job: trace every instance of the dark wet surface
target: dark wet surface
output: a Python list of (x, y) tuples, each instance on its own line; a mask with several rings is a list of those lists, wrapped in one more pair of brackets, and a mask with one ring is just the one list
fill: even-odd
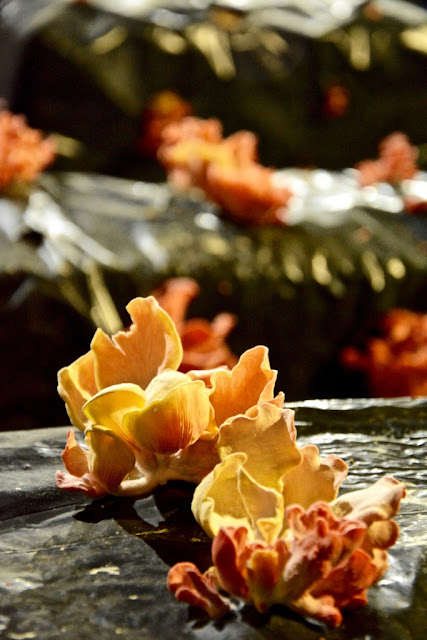
[(107, 639), (123, 636), (131, 640), (196, 640), (266, 639), (301, 640), (420, 640), (424, 639), (426, 584), (427, 496), (426, 481), (427, 401), (403, 399), (388, 401), (361, 400), (305, 402), (297, 408), (296, 419), (300, 446), (310, 441), (318, 446), (322, 455), (334, 453), (346, 460), (351, 470), (340, 491), (365, 487), (384, 475), (392, 474), (407, 485), (407, 495), (397, 519), (401, 528), (400, 541), (389, 551), (390, 569), (380, 583), (370, 590), (368, 606), (345, 614), (342, 627), (332, 631), (303, 621), (284, 609), (275, 609), (263, 617), (250, 607), (244, 607), (220, 623), (209, 622), (201, 615), (174, 601), (165, 584), (168, 567), (179, 560), (193, 560), (202, 570), (208, 566), (210, 544), (193, 519), (189, 507), (193, 487), (178, 483), (159, 489), (153, 497), (137, 501), (112, 498), (91, 502), (82, 496), (58, 491), (54, 485), (54, 471), (61, 466), (60, 453), (65, 441), (66, 428), (0, 433), (0, 514), (0, 637), (10, 640), (33, 638), (44, 640), (63, 638), (92, 638), (97, 634)]

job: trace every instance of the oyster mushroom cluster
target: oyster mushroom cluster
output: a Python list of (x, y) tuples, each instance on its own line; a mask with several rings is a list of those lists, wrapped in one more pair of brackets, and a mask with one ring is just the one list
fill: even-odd
[(85, 445), (78, 443), (71, 429), (62, 457), (67, 471), (57, 471), (57, 485), (65, 490), (82, 491), (90, 497), (112, 495), (142, 497), (171, 480), (183, 480), (196, 484), (192, 504), (193, 516), (212, 540), (212, 567), (202, 574), (195, 565), (184, 561), (169, 569), (168, 586), (178, 600), (202, 607), (211, 617), (223, 617), (237, 599), (252, 604), (262, 613), (275, 604), (282, 604), (301, 614), (335, 627), (343, 620), (341, 610), (366, 604), (368, 588), (382, 577), (387, 568), (387, 550), (398, 539), (398, 526), (394, 520), (406, 487), (393, 477), (384, 477), (367, 489), (338, 495), (339, 486), (347, 475), (347, 464), (333, 454), (323, 458), (315, 445), (298, 446), (293, 411), (284, 405), (284, 393), (274, 391), (277, 372), (270, 367), (267, 347), (258, 345), (242, 354), (235, 365), (180, 371), (184, 351), (175, 323), (153, 296), (131, 300), (127, 308), (133, 321), (129, 329), (110, 337), (98, 328), (91, 343), (90, 350), (58, 374), (58, 389), (74, 426), (84, 433)]

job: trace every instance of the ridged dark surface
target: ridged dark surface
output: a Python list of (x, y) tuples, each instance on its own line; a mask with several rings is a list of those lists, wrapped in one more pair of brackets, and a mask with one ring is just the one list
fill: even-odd
[[(238, 323), (228, 341), (237, 355), (258, 344), (269, 346), (271, 365), (279, 371), (278, 386), (290, 401), (312, 398), (359, 397), (370, 395), (361, 376), (343, 371), (339, 357), (341, 349), (368, 334), (383, 311), (399, 306), (425, 312), (427, 296), (427, 217), (404, 212), (400, 193), (390, 188), (369, 191), (372, 204), (369, 208), (350, 177), (330, 172), (294, 172), (289, 176), (305, 188), (300, 221), (285, 227), (249, 227), (231, 222), (214, 205), (197, 197), (177, 195), (164, 183), (156, 184), (83, 173), (48, 173), (21, 199), (0, 199), (0, 262), (1, 306), (0, 320), (1, 376), (5, 381), (0, 391), (0, 430), (43, 427), (61, 423), (67, 418), (56, 393), (56, 372), (87, 351), (97, 325), (111, 334), (130, 322), (124, 306), (135, 296), (148, 295), (167, 278), (177, 276), (194, 277), (200, 286), (200, 295), (191, 305), (187, 316), (211, 318), (222, 310), (235, 313)], [(419, 185), (426, 183), (422, 173)], [(21, 401), (23, 388), (27, 401)], [(381, 209), (385, 202), (390, 210)]]
[(340, 491), (365, 487), (383, 475), (391, 474), (406, 483), (407, 495), (397, 519), (401, 528), (400, 540), (389, 552), (390, 569), (380, 583), (370, 590), (368, 606), (345, 614), (342, 627), (332, 631), (306, 622), (279, 608), (262, 617), (250, 607), (245, 607), (220, 623), (209, 622), (185, 606), (176, 603), (166, 589), (165, 582), (168, 566), (179, 560), (192, 560), (204, 569), (209, 563), (209, 543), (193, 520), (189, 507), (191, 488), (182, 484), (163, 487), (153, 497), (135, 502), (112, 498), (92, 503), (79, 495), (62, 492), (54, 488), (54, 471), (61, 467), (60, 452), (64, 445), (66, 428), (0, 433), (0, 636), (6, 640), (33, 638), (44, 640), (103, 637), (108, 640), (122, 636), (132, 640), (267, 640), (320, 640), (423, 640), (425, 636), (427, 581), (426, 558), (427, 523), (426, 460), (427, 426), (427, 399), (399, 400), (314, 401), (295, 406), (299, 443), (311, 442), (319, 446), (322, 456), (333, 452), (348, 461), (351, 470)]
[[(365, 2), (357, 0), (334, 6), (328, 1), (273, 3), (204, 1), (200, 2), (112, 3), (92, 2), (59, 3), (54, 0), (5, 0), (0, 22), (0, 52), (10, 63), (0, 76), (0, 94), (8, 100), (13, 110), (25, 113), (36, 127), (74, 138), (79, 144), (75, 157), (61, 156), (61, 168), (104, 172), (148, 180), (155, 171), (136, 151), (142, 133), (141, 116), (150, 97), (157, 91), (174, 89), (189, 101), (199, 117), (219, 117), (228, 133), (245, 128), (258, 133), (263, 163), (276, 166), (316, 166), (330, 169), (351, 166), (356, 162), (375, 155), (377, 144), (385, 135), (397, 129), (406, 132), (415, 144), (425, 144), (425, 57), (422, 44), (416, 47), (427, 14), (416, 3), (396, 0), (378, 3), (365, 9)], [(329, 92), (336, 87), (344, 92), (344, 106), (330, 110)]]

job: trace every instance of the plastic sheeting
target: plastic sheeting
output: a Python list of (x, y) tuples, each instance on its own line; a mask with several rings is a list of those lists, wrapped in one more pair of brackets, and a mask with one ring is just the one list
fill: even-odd
[[(381, 0), (373, 2), (318, 0), (275, 2), (138, 0), (120, 3), (7, 0), (0, 6), (0, 59), (9, 61), (0, 71), (0, 94), (14, 111), (26, 114), (31, 125), (55, 134), (60, 152), (55, 168), (73, 171), (48, 174), (21, 198), (4, 196), (0, 202), (0, 370), (0, 429), (36, 427), (63, 423), (65, 411), (56, 393), (56, 371), (86, 351), (96, 325), (111, 333), (129, 321), (123, 309), (131, 297), (148, 294), (168, 276), (193, 276), (202, 289), (189, 314), (211, 318), (220, 311), (232, 311), (239, 321), (229, 340), (236, 354), (259, 343), (269, 345), (272, 365), (279, 370), (279, 385), (290, 400), (367, 394), (360, 378), (343, 374), (338, 361), (340, 349), (375, 324), (378, 313), (400, 305), (425, 312), (426, 288), (426, 221), (422, 215), (410, 216), (403, 207), (404, 196), (425, 198), (425, 173), (396, 189), (387, 184), (360, 192), (351, 171), (331, 172), (376, 154), (378, 141), (394, 129), (405, 131), (420, 150), (420, 165), (424, 163), (425, 52), (421, 43), (427, 12), (416, 2)], [(143, 113), (153, 93), (172, 88), (190, 101), (197, 116), (219, 116), (227, 134), (246, 127), (259, 136), (262, 163), (279, 167), (316, 166), (320, 169), (282, 169), (277, 179), (289, 181), (297, 196), (289, 206), (289, 227), (253, 229), (233, 225), (210, 203), (172, 193), (162, 182), (166, 176), (153, 159), (139, 155)], [(328, 101), (335, 86), (347, 99), (334, 114)]]
[(191, 103), (197, 116), (220, 118), (228, 133), (245, 128), (259, 134), (262, 163), (275, 166), (312, 166), (342, 169), (376, 153), (377, 142), (396, 129), (405, 132), (415, 145), (425, 144), (425, 28), (427, 12), (417, 3), (400, 0), (379, 0), (375, 2), (318, 0), (261, 2), (222, 1), (175, 2), (171, 0), (119, 2), (54, 2), (47, 0), (9, 0), (3, 3), (0, 14), (0, 57), (11, 62), (0, 73), (0, 97), (5, 97), (13, 111), (25, 113), (33, 126), (60, 135), (61, 169), (98, 171), (150, 181), (153, 170), (138, 153), (138, 142), (142, 134), (141, 117), (151, 95), (165, 89), (175, 90)]
[(427, 405), (425, 400), (398, 399), (387, 401), (317, 401), (297, 404), (296, 422), (300, 445), (310, 442), (319, 446), (322, 456), (333, 452), (350, 463), (350, 471), (341, 491), (366, 487), (384, 475), (392, 474), (407, 485), (407, 495), (397, 519), (401, 529), (400, 539), (389, 552), (390, 568), (379, 584), (369, 590), (369, 605), (346, 613), (341, 627), (332, 631), (302, 620), (284, 609), (276, 608), (266, 615), (259, 615), (252, 607), (244, 607), (219, 623), (211, 622), (185, 605), (176, 603), (165, 584), (168, 567), (179, 560), (192, 560), (201, 568), (209, 566), (210, 543), (193, 519), (190, 510), (191, 488), (181, 483), (160, 487), (152, 497), (137, 501), (110, 498), (92, 502), (79, 495), (62, 492), (54, 487), (54, 471), (61, 466), (60, 453), (65, 441), (66, 428), (0, 433), (0, 557), (0, 633), (5, 640), (20, 638), (88, 638), (100, 635), (107, 640), (123, 635), (130, 640), (176, 640), (234, 640), (291, 639), (312, 640), (407, 639), (423, 640), (425, 632), (426, 549), (427, 520), (426, 497), (426, 472)]
[[(426, 217), (410, 215), (403, 210), (401, 194), (386, 186), (368, 191), (370, 207), (348, 176), (317, 171), (287, 174), (301, 192), (289, 213), (295, 222), (288, 227), (246, 227), (229, 221), (213, 204), (194, 197), (178, 195), (169, 186), (81, 173), (45, 174), (22, 200), (5, 198), (0, 202), (2, 288), (1, 337), (3, 346), (1, 404), (3, 429), (60, 424), (66, 415), (56, 393), (56, 371), (87, 351), (96, 325), (112, 334), (130, 322), (124, 308), (132, 297), (149, 294), (168, 277), (189, 276), (196, 279), (202, 291), (189, 310), (189, 316), (211, 318), (222, 310), (236, 314), (238, 323), (228, 341), (237, 355), (259, 343), (269, 346), (272, 366), (279, 371), (278, 388), (285, 391), (288, 401), (308, 398), (366, 396), (360, 375), (344, 374), (339, 362), (340, 350), (374, 325), (379, 313), (398, 305), (425, 312), (427, 286)], [(422, 175), (410, 184), (425, 185)]]

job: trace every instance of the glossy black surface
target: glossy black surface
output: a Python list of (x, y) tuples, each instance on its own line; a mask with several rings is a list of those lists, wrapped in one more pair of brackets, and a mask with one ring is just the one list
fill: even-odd
[[(131, 321), (124, 308), (132, 297), (149, 294), (166, 279), (175, 276), (193, 277), (200, 285), (200, 295), (190, 306), (187, 317), (211, 318), (224, 310), (237, 315), (237, 325), (227, 341), (237, 355), (259, 343), (269, 346), (271, 365), (279, 371), (278, 387), (286, 392), (288, 400), (370, 395), (361, 375), (344, 372), (340, 362), (341, 348), (365, 339), (383, 311), (398, 306), (425, 312), (427, 296), (427, 217), (421, 214), (416, 219), (404, 211), (400, 192), (387, 184), (369, 191), (371, 207), (350, 176), (330, 172), (289, 170), (282, 177), (297, 183), (305, 195), (298, 198), (300, 213), (292, 208), (293, 222), (289, 227), (250, 227), (232, 222), (211, 203), (192, 195), (178, 195), (164, 183), (157, 184), (83, 173), (48, 173), (21, 199), (0, 199), (0, 351), (0, 375), (6, 382), (0, 389), (0, 430), (41, 427), (64, 423), (67, 417), (56, 392), (56, 372), (86, 352), (97, 326), (112, 334)], [(421, 187), (427, 183), (424, 173), (418, 181), (408, 181)], [(20, 400), (24, 391), (26, 404)]]
[[(137, 151), (142, 131), (141, 115), (151, 96), (162, 89), (175, 90), (190, 102), (199, 117), (219, 117), (228, 133), (240, 129), (252, 130), (260, 136), (260, 151), (264, 164), (276, 166), (313, 166), (338, 169), (375, 155), (378, 141), (396, 129), (406, 132), (415, 144), (425, 144), (425, 53), (422, 38), (427, 13), (410, 1), (393, 0), (366, 7), (362, 0), (349, 0), (338, 6), (328, 0), (245, 2), (240, 0), (191, 2), (171, 0), (120, 2), (95, 1), (59, 3), (55, 0), (5, 0), (0, 15), (0, 55), (10, 63), (0, 70), (0, 94), (8, 100), (13, 110), (25, 113), (36, 127), (72, 138), (78, 143), (60, 157), (61, 169), (105, 172), (142, 179), (153, 179), (153, 169)], [(335, 109), (329, 94), (335, 87), (344, 91), (344, 102)]]
[(389, 551), (390, 569), (380, 583), (370, 590), (368, 606), (345, 614), (341, 628), (329, 630), (302, 620), (280, 607), (263, 616), (246, 606), (219, 623), (211, 622), (186, 606), (176, 603), (164, 585), (169, 565), (179, 560), (193, 560), (203, 570), (209, 563), (209, 543), (192, 518), (189, 506), (192, 488), (180, 483), (160, 488), (153, 497), (135, 502), (111, 498), (92, 502), (79, 495), (62, 492), (54, 487), (54, 471), (61, 466), (60, 454), (65, 440), (66, 428), (0, 433), (0, 637), (10, 640), (33, 638), (44, 640), (103, 637), (108, 640), (122, 636), (132, 640), (295, 640), (423, 640), (425, 636), (427, 581), (426, 558), (427, 526), (426, 456), (427, 432), (427, 399), (399, 400), (314, 401), (295, 406), (299, 443), (316, 443), (323, 455), (334, 452), (350, 464), (350, 471), (341, 491), (365, 487), (386, 474), (392, 474), (407, 484), (407, 495), (397, 519), (401, 528), (400, 541)]

